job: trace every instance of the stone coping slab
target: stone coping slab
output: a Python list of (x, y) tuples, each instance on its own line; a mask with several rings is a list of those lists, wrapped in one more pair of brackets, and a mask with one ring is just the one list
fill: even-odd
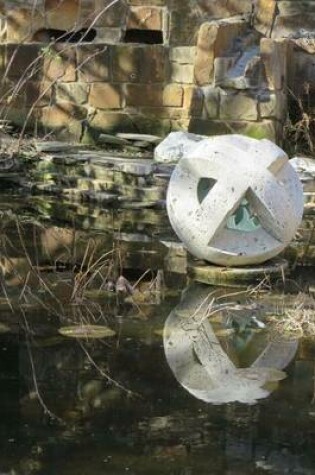
[(267, 280), (283, 280), (289, 268), (288, 260), (275, 258), (262, 265), (238, 267), (237, 268), (211, 265), (201, 261), (192, 262), (188, 266), (188, 275), (195, 281), (202, 283), (213, 285), (219, 285), (235, 287), (243, 287), (253, 283), (258, 283)]

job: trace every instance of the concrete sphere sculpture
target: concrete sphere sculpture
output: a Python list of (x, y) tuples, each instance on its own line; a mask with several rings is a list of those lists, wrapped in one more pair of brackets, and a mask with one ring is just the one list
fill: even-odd
[(167, 208), (170, 221), (175, 232), (194, 256), (219, 265), (230, 266), (238, 266), (262, 263), (280, 253), (292, 240), (301, 221), (303, 213), (303, 191), (299, 177), (291, 165), (285, 152), (269, 140), (258, 140), (236, 135), (227, 135), (201, 140), (196, 146), (180, 159), (171, 176), (167, 194)]

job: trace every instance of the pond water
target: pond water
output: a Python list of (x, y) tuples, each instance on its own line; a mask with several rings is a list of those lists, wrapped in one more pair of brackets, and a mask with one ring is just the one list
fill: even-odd
[[(139, 474), (180, 475), (205, 474), (232, 475), (265, 474), (315, 474), (315, 340), (307, 336), (309, 320), (314, 318), (314, 301), (311, 296), (315, 281), (312, 270), (299, 270), (290, 278), (271, 287), (267, 281), (247, 291), (209, 287), (188, 281), (185, 264), (186, 255), (179, 246), (171, 245), (174, 239), (163, 210), (106, 210), (48, 200), (3, 195), (0, 207), (1, 217), (0, 384), (0, 475), (53, 474), (64, 475)], [(303, 337), (297, 332), (289, 335), (284, 325), (285, 339), (274, 322), (293, 316), (298, 316)], [(94, 334), (95, 326), (106, 333)]]

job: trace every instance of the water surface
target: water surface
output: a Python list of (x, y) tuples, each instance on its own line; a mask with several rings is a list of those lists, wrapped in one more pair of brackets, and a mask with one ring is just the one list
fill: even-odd
[[(160, 243), (174, 238), (162, 211), (98, 210), (103, 222), (89, 216), (89, 224), (69, 207), (62, 209), (61, 203), (51, 201), (49, 211), (39, 213), (38, 202), (11, 197), (2, 198), (2, 271), (0, 313), (0, 471), (4, 474), (56, 474), (60, 475), (139, 474), (189, 475), (194, 474), (315, 474), (315, 342), (310, 338), (291, 338), (290, 352), (278, 352), (276, 360), (264, 355), (264, 364), (254, 364), (275, 339), (268, 329), (268, 317), (294, 308), (299, 293), (306, 296), (315, 279), (312, 273), (298, 272), (286, 286), (282, 283), (249, 296), (224, 290), (191, 284), (181, 266), (184, 256), (173, 254), (174, 268), (169, 267), (169, 248)], [(172, 336), (180, 354), (184, 339), (168, 325), (172, 318), (188, 319), (201, 313), (194, 297), (214, 292), (215, 303), (229, 303), (227, 309), (210, 315), (206, 335), (190, 334), (188, 348), (192, 356), (184, 371), (177, 372), (170, 364), (164, 341)], [(102, 339), (65, 337), (59, 333), (60, 327), (102, 324), (116, 333)], [(207, 376), (206, 386), (220, 384), (221, 400), (216, 396), (210, 403), (195, 395)], [(242, 384), (259, 380), (259, 391), (250, 392), (242, 386), (242, 396), (233, 393), (236, 384)], [(124, 276), (135, 288), (132, 296), (123, 285), (115, 289), (119, 276)], [(199, 379), (192, 376), (190, 365), (205, 372)], [(264, 368), (268, 364), (261, 381), (257, 368)], [(68, 216), (77, 216), (75, 223)]]

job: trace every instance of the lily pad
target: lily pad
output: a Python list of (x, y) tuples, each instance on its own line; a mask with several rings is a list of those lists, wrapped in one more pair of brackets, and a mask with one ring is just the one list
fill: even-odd
[(97, 325), (74, 325), (70, 326), (62, 327), (58, 330), (60, 334), (67, 337), (80, 339), (83, 338), (89, 338), (93, 339), (113, 337), (116, 333), (116, 332), (109, 328), (105, 326)]

